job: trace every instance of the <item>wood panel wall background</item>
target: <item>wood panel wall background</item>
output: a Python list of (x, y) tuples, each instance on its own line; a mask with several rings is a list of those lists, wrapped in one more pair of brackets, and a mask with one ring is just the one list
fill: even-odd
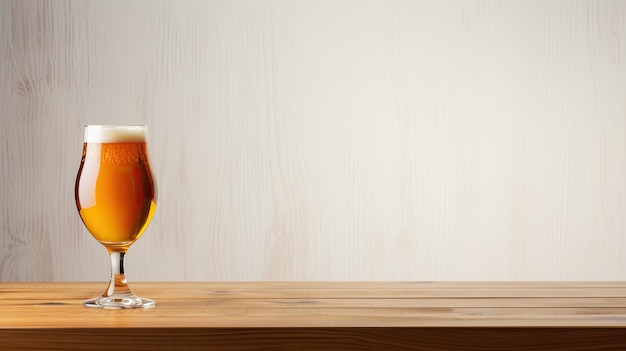
[(127, 1), (0, 1), (0, 219), (0, 280), (106, 281), (110, 270), (106, 251), (85, 231), (74, 207), (73, 186), (80, 159), (84, 124), (148, 124), (151, 159), (159, 186), (159, 202), (154, 222), (126, 256), (129, 280), (626, 280), (626, 1), (369, 0)]

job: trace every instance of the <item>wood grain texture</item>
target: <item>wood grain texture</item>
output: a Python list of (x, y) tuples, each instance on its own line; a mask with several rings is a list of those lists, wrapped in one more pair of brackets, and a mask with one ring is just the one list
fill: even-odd
[(542, 351), (547, 349), (558, 351), (621, 351), (626, 343), (623, 329), (595, 328), (411, 328), (402, 327), (384, 328), (267, 328), (166, 329), (162, 328), (146, 329), (127, 328), (119, 329), (83, 329), (77, 339), (75, 330), (58, 329), (50, 330), (0, 330), (0, 337), (6, 350), (40, 349), (51, 350), (122, 350), (142, 351), (163, 350), (281, 350), (386, 350), (441, 351), (455, 350), (464, 351)]
[(626, 48), (626, 3), (622, 1), (501, 1), (269, 0), (247, 1), (22, 1), (0, 0), (0, 281), (104, 281), (109, 273), (106, 252), (82, 227), (73, 201), (73, 186), (80, 159), (83, 123), (148, 123), (150, 150), (159, 189), (158, 209), (152, 225), (126, 258), (129, 281), (253, 280), (626, 280)]
[(623, 303), (626, 284), (613, 282), (397, 282), (176, 282), (172, 283), (135, 283), (135, 292), (157, 299), (157, 308), (145, 310), (95, 310), (82, 307), (81, 300), (93, 296), (102, 286), (98, 283), (0, 283), (0, 339), (3, 349), (96, 350), (114, 349), (129, 350), (205, 349), (224, 350), (282, 350), (286, 349), (379, 350), (620, 350), (626, 347), (626, 308)]

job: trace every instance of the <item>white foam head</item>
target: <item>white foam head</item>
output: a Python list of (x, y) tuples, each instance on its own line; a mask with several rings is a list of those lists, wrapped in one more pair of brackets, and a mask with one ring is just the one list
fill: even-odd
[(85, 128), (85, 142), (90, 143), (112, 143), (135, 142), (146, 142), (146, 133), (147, 129), (146, 126), (135, 126), (113, 125), (87, 125)]

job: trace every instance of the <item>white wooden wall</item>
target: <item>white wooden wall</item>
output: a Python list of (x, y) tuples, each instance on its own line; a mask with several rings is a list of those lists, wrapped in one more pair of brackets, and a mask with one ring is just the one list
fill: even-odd
[(0, 280), (106, 281), (109, 271), (107, 252), (83, 228), (74, 205), (73, 188), (81, 153), (84, 123), (140, 123), (150, 125), (150, 152), (159, 186), (159, 202), (154, 222), (127, 255), (128, 280), (178, 281), (185, 280), (626, 280), (626, 1), (343, 0), (229, 1), (0, 1)]

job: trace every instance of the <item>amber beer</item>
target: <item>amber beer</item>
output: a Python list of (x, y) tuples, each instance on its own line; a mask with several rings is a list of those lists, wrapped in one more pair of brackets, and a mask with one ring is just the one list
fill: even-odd
[(75, 187), (76, 202), (81, 219), (90, 233), (110, 251), (126, 251), (143, 233), (153, 217), (156, 206), (156, 191), (147, 150), (145, 128), (141, 126), (104, 126), (90, 126), (85, 129), (85, 138), (82, 157)]

